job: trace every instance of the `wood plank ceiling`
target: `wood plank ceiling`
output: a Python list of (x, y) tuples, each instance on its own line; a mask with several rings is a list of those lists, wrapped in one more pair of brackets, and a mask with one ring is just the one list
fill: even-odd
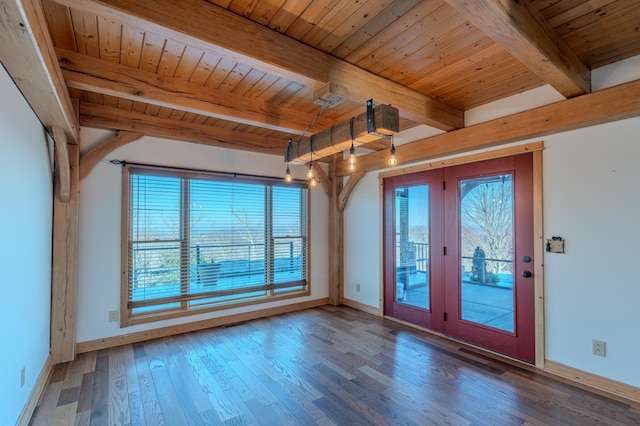
[(347, 101), (322, 112), (309, 132), (315, 133), (364, 112), (367, 98), (399, 108), (402, 129), (424, 123), (447, 131), (463, 127), (463, 111), (549, 83), (568, 98), (590, 91), (590, 70), (640, 54), (640, 8), (635, 0), (423, 0), (182, 0), (42, 0), (47, 22), (70, 96), (80, 100), (80, 123), (88, 126), (131, 131), (234, 148), (282, 155), (288, 139), (301, 137), (320, 110), (313, 94), (328, 81), (348, 90)]

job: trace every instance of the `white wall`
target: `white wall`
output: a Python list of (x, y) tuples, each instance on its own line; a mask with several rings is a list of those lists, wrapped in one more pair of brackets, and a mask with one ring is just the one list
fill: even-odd
[[(640, 132), (640, 117), (556, 135), (548, 138), (543, 156), (543, 193), (545, 238), (557, 235), (565, 238), (565, 254), (547, 254), (544, 258), (547, 359), (640, 387), (640, 334), (637, 329), (640, 322), (640, 274), (638, 258), (640, 239), (640, 187), (640, 168), (638, 162), (640, 151), (637, 136)], [(602, 358), (591, 355), (593, 338), (607, 342), (607, 358)]]
[[(32, 390), (49, 354), (50, 332), (50, 300), (52, 229), (52, 171), (50, 159), (50, 148), (42, 126), (2, 66), (0, 68), (0, 150), (3, 161), (0, 170), (0, 276), (0, 322), (2, 329), (2, 349), (0, 353), (0, 425), (15, 424)], [(25, 384), (21, 389), (21, 370), (24, 366), (25, 372)]]
[[(78, 318), (77, 341), (82, 342), (217, 317), (328, 297), (328, 198), (320, 187), (311, 190), (311, 227), (310, 231), (311, 251), (311, 296), (195, 315), (182, 318), (121, 328), (118, 323), (108, 323), (108, 311), (119, 310), (120, 287), (121, 167), (110, 164), (108, 160), (115, 159), (154, 164), (272, 176), (284, 176), (285, 166), (282, 157), (244, 152), (149, 137), (145, 137), (113, 152), (93, 169), (80, 185), (80, 203), (78, 303)], [(81, 131), (82, 151), (107, 137), (111, 133), (84, 127)], [(292, 166), (291, 171), (295, 178), (304, 178), (304, 166)]]
[[(640, 273), (638, 255), (640, 244), (640, 177), (638, 136), (640, 132), (640, 117), (544, 137), (543, 166), (544, 237), (559, 236), (566, 238), (566, 254), (544, 254), (545, 291), (546, 359), (634, 386), (640, 387), (640, 308)], [(345, 210), (345, 297), (377, 308), (381, 307), (381, 203), (378, 171), (366, 175), (353, 190)], [(637, 57), (593, 72), (594, 88), (602, 88), (640, 77)], [(592, 356), (592, 338), (607, 342), (607, 358)], [(532, 106), (518, 104), (520, 97), (513, 97), (514, 105), (499, 105), (510, 114)], [(491, 117), (491, 112), (473, 111), (473, 119), (479, 122)], [(550, 91), (548, 102), (556, 102), (557, 98)], [(535, 96), (545, 96), (546, 89), (536, 91)], [(362, 291), (355, 292), (358, 282)]]

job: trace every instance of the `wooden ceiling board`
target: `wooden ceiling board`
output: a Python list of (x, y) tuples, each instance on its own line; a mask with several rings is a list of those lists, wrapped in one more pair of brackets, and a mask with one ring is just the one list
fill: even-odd
[(251, 98), (250, 94), (254, 88), (259, 82), (266, 74), (265, 72), (254, 69), (251, 69), (244, 77), (244, 78), (235, 85), (231, 92), (237, 95), (244, 96)]
[[(430, 19), (424, 22), (426, 29), (420, 37), (409, 38), (407, 43), (393, 51), (387, 56), (379, 59), (378, 63), (372, 65), (367, 67), (368, 71), (378, 74), (382, 74), (394, 81), (401, 80), (401, 75), (398, 79), (392, 75), (395, 70), (401, 70), (406, 74), (414, 74), (420, 70), (410, 68), (410, 62), (401, 62), (409, 58), (420, 60), (419, 52), (423, 55), (429, 55), (435, 43), (440, 43), (445, 45), (449, 44), (449, 38), (453, 39), (457, 33), (452, 33), (452, 29), (461, 28), (469, 29), (465, 25), (468, 21), (454, 12), (449, 7), (441, 7), (431, 15)], [(463, 34), (470, 37), (478, 31), (470, 32), (465, 30)], [(439, 10), (443, 14), (437, 14)]]
[(402, 43), (408, 36), (407, 32), (413, 28), (412, 35), (421, 34), (420, 22), (433, 11), (444, 3), (440, 0), (429, 0), (420, 3), (401, 18), (385, 28), (344, 58), (346, 60), (364, 69), (368, 66), (376, 62), (378, 57), (383, 58), (391, 52), (398, 43)]
[(421, 0), (398, 0), (391, 3), (383, 10), (373, 18), (361, 26), (338, 45), (330, 51), (333, 55), (340, 58), (344, 58), (352, 52), (367, 42), (374, 36), (393, 23), (398, 20), (404, 15), (419, 4)]
[(522, 65), (506, 54), (500, 53), (490, 56), (485, 56), (477, 55), (469, 59), (469, 63), (473, 65), (473, 72), (470, 72), (465, 69), (458, 72), (450, 70), (433, 75), (429, 89), (429, 95), (433, 97), (441, 98), (447, 98), (460, 99), (460, 95), (475, 91), (477, 86), (492, 84), (494, 80), (503, 85), (506, 84), (504, 80), (495, 79), (495, 74), (500, 73), (504, 74), (508, 71), (523, 69)]
[(432, 74), (440, 71), (494, 45), (495, 42), (483, 34), (471, 28), (471, 24), (465, 22), (465, 25), (459, 27), (452, 31), (445, 40), (438, 40), (432, 45), (427, 45), (413, 56), (406, 58), (397, 65), (402, 69), (414, 69), (419, 71), (413, 73), (408, 72), (404, 75), (397, 79), (398, 83), (405, 85), (419, 91), (422, 84)]
[(150, 72), (157, 72), (164, 47), (166, 42), (166, 38), (146, 31), (144, 38), (143, 46), (141, 54), (139, 69)]
[(49, 30), (54, 46), (75, 51), (77, 50), (75, 35), (73, 29), (70, 12), (68, 8), (59, 4), (50, 2), (44, 2), (43, 7)]
[(148, 104), (142, 102), (134, 101), (132, 107), (132, 111), (141, 113), (145, 113), (146, 109)]
[(120, 64), (134, 68), (138, 68), (140, 65), (141, 54), (144, 41), (144, 32), (136, 28), (126, 25), (122, 25), (121, 30), (120, 60)]
[(276, 81), (281, 80), (276, 76), (265, 73), (261, 79), (254, 84), (250, 90), (245, 93), (245, 96), (255, 100), (259, 99), (263, 93), (267, 91), (274, 85)]
[(454, 62), (449, 66), (427, 75), (421, 80), (421, 89), (431, 94), (436, 90), (448, 85), (459, 85), (471, 79), (478, 72), (492, 66), (497, 62), (508, 60), (510, 63), (516, 61), (498, 45), (492, 43), (488, 47), (458, 61)]
[[(204, 66), (198, 71), (202, 73), (200, 78), (195, 82), (192, 78), (191, 82), (203, 85), (207, 87), (225, 92), (230, 92), (238, 81), (243, 78), (245, 73), (249, 71), (250, 67), (245, 67), (243, 72), (240, 68), (233, 76), (231, 73), (238, 64), (225, 58), (216, 56), (208, 56), (205, 53), (206, 60), (202, 65)], [(229, 82), (224, 84), (226, 78), (229, 78)]]
[(109, 62), (120, 63), (121, 42), (122, 26), (111, 20), (99, 16), (97, 17), (98, 33), (98, 44), (100, 52), (100, 58)]
[[(541, 13), (553, 28), (557, 28), (562, 25), (576, 20), (584, 16), (595, 13), (599, 15), (601, 8), (615, 2), (615, 0), (598, 0), (584, 1), (575, 4), (573, 8), (567, 8), (561, 11), (550, 8)], [(565, 2), (564, 5), (569, 5), (570, 3)]]
[(253, 70), (251, 67), (241, 64), (234, 63), (223, 58), (219, 62), (213, 70), (209, 78), (205, 83), (205, 86), (219, 89), (224, 92), (232, 93), (240, 83), (246, 79), (251, 72)]
[(157, 74), (165, 76), (173, 77), (183, 54), (186, 48), (186, 46), (171, 40), (166, 40), (158, 66)]
[(483, 76), (476, 76), (477, 80), (458, 86), (455, 90), (447, 91), (443, 91), (443, 96), (462, 105), (465, 110), (483, 105), (490, 102), (504, 98), (513, 94), (536, 88), (544, 84), (540, 79), (519, 63), (514, 63), (511, 65), (503, 65), (501, 72), (509, 73), (510, 77), (509, 81), (501, 81), (495, 78), (489, 78), (483, 79)]
[(71, 13), (72, 23), (76, 41), (77, 50), (79, 53), (95, 57), (100, 57), (98, 34), (97, 18), (95, 14), (85, 12), (71, 9)]
[(122, 110), (131, 111), (133, 106), (133, 101), (132, 101), (128, 99), (118, 98), (118, 103), (117, 108)]
[(189, 82), (195, 84), (200, 85), (204, 85), (207, 80), (221, 59), (219, 56), (206, 52), (201, 56), (201, 57), (198, 63), (195, 67), (189, 78)]
[[(301, 42), (413, 91), (418, 96), (426, 95), (460, 110), (476, 107), (547, 83), (533, 73), (476, 27), (443, 0), (207, 0), (212, 4)], [(251, 57), (244, 63), (237, 62), (246, 52), (228, 56), (225, 49), (202, 41), (209, 36), (196, 32), (190, 33), (184, 21), (176, 27), (185, 31), (165, 30), (152, 21), (142, 21), (129, 15), (109, 10), (109, 0), (92, 0), (91, 6), (75, 0), (41, 0), (53, 43), (56, 47), (167, 77), (242, 97), (235, 99), (259, 102), (279, 108), (291, 108), (312, 117), (321, 109), (314, 100), (313, 78), (280, 73), (276, 68), (288, 69), (286, 64), (259, 62)], [(530, 0), (532, 5), (585, 64), (591, 69), (640, 54), (640, 8), (635, 0)], [(210, 117), (196, 109), (183, 110), (149, 104), (139, 97), (121, 98), (100, 93), (70, 88), (69, 94), (87, 104), (102, 105), (120, 110), (230, 131), (235, 136), (243, 132), (249, 137), (283, 139), (287, 133), (234, 121)], [(364, 100), (352, 99), (322, 112), (323, 123), (344, 121), (364, 111)], [(364, 98), (362, 80), (354, 79), (352, 89)], [(184, 14), (175, 9), (177, 19), (188, 19), (188, 13), (198, 13), (193, 5)], [(286, 52), (297, 47), (283, 43), (273, 48)], [(292, 52), (296, 64), (305, 63), (299, 53)], [(207, 23), (193, 16), (203, 32)], [(403, 118), (404, 126), (411, 127), (417, 123)], [(313, 60), (296, 69), (308, 70)], [(282, 36), (275, 34), (272, 42), (277, 43)], [(148, 5), (157, 0), (138, 0)], [(191, 34), (202, 35), (202, 39), (194, 39)], [(324, 63), (333, 63), (329, 56)], [(96, 86), (90, 90), (104, 90)], [(269, 40), (262, 36), (261, 43)]]
[[(612, 4), (610, 10), (619, 9), (612, 13), (607, 13), (602, 15), (599, 20), (564, 35), (562, 37), (588, 67), (592, 69), (629, 57), (629, 53), (637, 53), (638, 41), (640, 37), (640, 5), (624, 9), (614, 8)], [(612, 42), (617, 47), (612, 48)]]
[[(318, 41), (313, 40), (310, 45), (325, 52), (331, 52), (334, 48), (342, 43), (360, 29), (364, 27), (384, 11), (389, 2), (384, 0), (371, 0), (358, 7), (354, 7), (347, 11), (343, 9), (343, 14), (352, 13), (331, 31)], [(358, 4), (355, 1), (353, 5)]]
[(268, 24), (286, 1), (287, 0), (274, 0), (270, 1), (258, 1), (249, 16), (250, 19), (262, 25), (267, 26)]
[(287, 0), (274, 15), (266, 26), (280, 33), (285, 33), (289, 28), (308, 7), (314, 0)]
[(190, 81), (190, 80), (198, 65), (202, 59), (205, 53), (201, 50), (187, 46), (182, 55), (174, 73), (173, 77), (182, 81)]
[(254, 9), (258, 1), (252, 0), (232, 0), (227, 9), (233, 12), (245, 17), (249, 17)]
[[(608, 0), (607, 3), (596, 9), (592, 9), (588, 12), (569, 20), (563, 19), (559, 19), (556, 17), (547, 17), (543, 15), (553, 26), (557, 34), (561, 36), (565, 36), (575, 31), (581, 30), (592, 25), (594, 25), (599, 28), (603, 27), (603, 20), (609, 16), (628, 10), (628, 6), (618, 1), (614, 1)], [(585, 30), (592, 33), (596, 28), (589, 30), (590, 29)]]
[(340, 0), (328, 0), (324, 1), (313, 1), (304, 11), (289, 27), (284, 33), (288, 36), (296, 40), (300, 40), (310, 31), (317, 26), (321, 26), (324, 18), (339, 4)]
[(565, 14), (571, 10), (581, 6), (582, 5), (590, 3), (590, 0), (556, 0), (552, 1), (548, 0), (532, 0), (532, 5), (541, 12), (541, 13), (547, 20), (553, 17)]

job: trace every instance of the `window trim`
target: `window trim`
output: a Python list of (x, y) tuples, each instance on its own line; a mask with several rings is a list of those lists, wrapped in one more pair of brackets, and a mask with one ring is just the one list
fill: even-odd
[[(213, 297), (210, 293), (201, 293), (171, 297), (171, 302), (180, 301), (180, 307), (145, 313), (132, 314), (132, 309), (141, 305), (152, 305), (156, 303), (136, 302), (135, 307), (129, 304), (130, 277), (129, 272), (129, 240), (130, 178), (132, 174), (142, 175), (163, 176), (185, 179), (203, 179), (228, 182), (236, 182), (242, 178), (242, 183), (274, 186), (307, 188), (306, 182), (300, 180), (284, 184), (282, 179), (242, 174), (216, 173), (218, 172), (160, 166), (123, 163), (122, 174), (121, 239), (120, 327), (146, 323), (239, 307), (261, 304), (311, 295), (310, 272), (310, 193), (306, 190), (306, 209), (304, 218), (306, 231), (303, 244), (306, 252), (304, 258), (304, 276), (302, 280), (280, 284), (269, 284), (251, 287), (255, 290), (266, 290), (267, 294), (197, 306), (189, 306), (189, 302)], [(268, 225), (269, 236), (264, 244), (273, 244), (274, 237), (271, 233), (271, 225)], [(182, 198), (181, 217), (186, 215), (185, 205), (189, 200)], [(268, 266), (269, 262), (265, 262), (265, 273), (273, 274)], [(265, 206), (270, 210), (271, 196), (268, 204), (265, 199)], [(181, 227), (189, 226), (181, 220)], [(221, 292), (217, 292), (214, 296), (222, 296)], [(239, 295), (249, 292), (244, 289)], [(181, 188), (184, 192), (184, 180)]]

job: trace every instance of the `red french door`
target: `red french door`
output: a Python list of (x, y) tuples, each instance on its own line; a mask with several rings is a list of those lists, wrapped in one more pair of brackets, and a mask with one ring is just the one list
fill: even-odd
[(435, 330), (442, 331), (444, 310), (443, 301), (443, 256), (439, 246), (442, 239), (442, 210), (439, 206), (443, 204), (442, 180), (442, 169), (392, 177), (384, 179), (384, 255), (385, 259), (384, 278), (385, 285), (384, 296), (384, 314), (418, 325)]
[[(514, 156), (390, 178), (384, 180), (384, 196), (385, 314), (531, 363), (535, 362), (535, 348), (533, 258), (533, 199), (532, 154)], [(428, 297), (420, 296), (421, 289)], [(426, 243), (427, 253), (422, 250)]]

